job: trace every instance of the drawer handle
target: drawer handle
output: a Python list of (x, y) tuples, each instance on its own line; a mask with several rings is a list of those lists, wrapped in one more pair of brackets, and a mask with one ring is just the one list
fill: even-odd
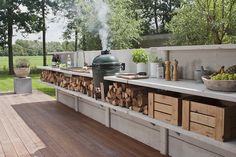
[(178, 132), (174, 132), (179, 136), (182, 135)]
[(151, 122), (150, 123), (151, 125), (156, 126), (156, 124)]

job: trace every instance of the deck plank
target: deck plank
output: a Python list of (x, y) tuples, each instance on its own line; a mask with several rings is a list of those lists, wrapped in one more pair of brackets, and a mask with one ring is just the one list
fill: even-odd
[(0, 157), (5, 157), (4, 151), (3, 150), (1, 142), (0, 143)]
[[(19, 137), (23, 143), (25, 147), (31, 156), (32, 156), (36, 155), (40, 157), (43, 156), (32, 140), (32, 139), (27, 133), (20, 125), (17, 121), (14, 116), (14, 110), (12, 111), (10, 110), (11, 106), (11, 105), (9, 106), (8, 104), (11, 104), (11, 100), (6, 97), (2, 101), (4, 105), (5, 103), (5, 106), (1, 108), (4, 113), (5, 111), (5, 117), (8, 117), (9, 120), (8, 125), (13, 127), (16, 132), (16, 133)], [(13, 134), (9, 136), (13, 136)], [(14, 144), (16, 143), (15, 141)]]
[[(8, 157), (9, 150), (12, 150), (13, 156), (9, 157), (19, 156), (24, 156), (25, 151), (28, 151), (31, 156), (60, 157), (119, 157), (164, 157), (158, 151), (135, 140), (110, 128), (107, 128), (103, 125), (81, 114), (76, 112), (62, 104), (57, 102), (52, 98), (44, 94), (37, 92), (38, 93), (19, 95), (1, 95), (0, 98), (0, 105), (0, 157), (1, 157), (1, 143), (2, 145), (2, 157)], [(22, 143), (26, 147), (22, 148)]]
[(4, 126), (2, 122), (2, 118), (0, 121), (0, 139), (2, 146), (2, 148), (6, 157), (17, 157), (17, 154), (14, 148), (14, 147), (11, 142), (4, 128)]
[(13, 126), (17, 126), (17, 123), (14, 123), (12, 122), (13, 118), (13, 114), (7, 110), (10, 108), (9, 104), (8, 106), (5, 100), (3, 100), (2, 103), (5, 104), (3, 108), (0, 107), (0, 112), (3, 126), (4, 126), (6, 132), (14, 147), (16, 151), (18, 156), (23, 157), (30, 157), (30, 155), (22, 141), (17, 134), (17, 132), (18, 128), (14, 128)]

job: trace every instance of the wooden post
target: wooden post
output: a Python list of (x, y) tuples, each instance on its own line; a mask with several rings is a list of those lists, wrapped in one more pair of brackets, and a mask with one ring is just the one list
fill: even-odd
[(152, 118), (154, 118), (154, 103), (153, 105), (154, 97), (154, 93), (150, 93), (152, 92), (148, 93), (148, 116)]
[[(224, 132), (226, 125), (224, 124), (225, 120), (224, 122), (225, 112), (223, 111), (226, 111), (222, 108), (217, 108), (216, 111), (216, 120), (215, 135), (215, 139), (220, 141), (224, 141), (224, 139), (226, 139), (230, 137), (231, 136), (227, 137), (228, 134), (230, 135), (230, 133), (227, 134), (227, 133)], [(226, 137), (224, 137), (225, 135)]]
[(190, 129), (189, 122), (190, 124), (190, 102), (186, 100), (183, 100), (182, 113), (182, 128), (188, 130)]

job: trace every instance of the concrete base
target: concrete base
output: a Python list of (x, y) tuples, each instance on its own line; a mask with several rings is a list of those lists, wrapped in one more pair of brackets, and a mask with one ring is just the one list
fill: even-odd
[(15, 77), (14, 80), (14, 93), (18, 94), (31, 93), (32, 93), (32, 79), (30, 77), (22, 78)]

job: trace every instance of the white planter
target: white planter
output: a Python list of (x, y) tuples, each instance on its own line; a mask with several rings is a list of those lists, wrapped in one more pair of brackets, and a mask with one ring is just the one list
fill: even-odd
[(29, 67), (27, 68), (14, 68), (14, 72), (16, 77), (24, 78), (28, 76), (30, 73), (30, 68)]
[(150, 77), (154, 78), (157, 77), (157, 63), (152, 63), (148, 64), (150, 65)]
[(142, 72), (147, 72), (147, 64), (143, 63), (137, 63), (137, 73)]

